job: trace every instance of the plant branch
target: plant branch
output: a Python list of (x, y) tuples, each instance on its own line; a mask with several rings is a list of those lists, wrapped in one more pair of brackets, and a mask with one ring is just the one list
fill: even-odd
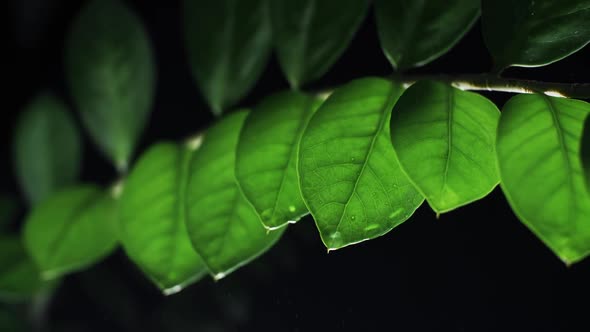
[(552, 96), (585, 99), (590, 99), (590, 83), (562, 83), (506, 78), (499, 77), (489, 74), (473, 74), (471, 75), (460, 75), (456, 76), (446, 75), (407, 75), (401, 76), (395, 75), (390, 77), (391, 79), (402, 83), (407, 86), (411, 85), (420, 80), (432, 80), (444, 82), (463, 90), (492, 91), (514, 93), (541, 93)]

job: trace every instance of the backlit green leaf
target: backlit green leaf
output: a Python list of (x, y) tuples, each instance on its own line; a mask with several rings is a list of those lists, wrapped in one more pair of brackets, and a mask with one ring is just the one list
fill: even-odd
[(27, 218), (24, 231), (25, 245), (34, 260), (41, 270), (43, 278), (47, 279), (85, 268), (101, 259), (112, 251), (117, 243), (116, 202), (111, 195), (92, 185), (81, 185), (60, 191), (50, 197), (34, 208)]
[(584, 129), (582, 136), (581, 145), (581, 151), (582, 163), (586, 180), (587, 189), (590, 193), (590, 115), (588, 115), (585, 120)]
[(0, 299), (5, 300), (25, 300), (31, 297), (49, 285), (41, 279), (39, 271), (27, 253), (21, 241), (21, 237), (4, 235), (0, 237)]
[(200, 279), (207, 271), (205, 265), (193, 249), (189, 239), (185, 224), (186, 212), (184, 208), (189, 164), (194, 151), (178, 146), (172, 143), (161, 143), (150, 148), (139, 160), (126, 180), (119, 207), (122, 245), (129, 256), (167, 295), (179, 291), (187, 285)]
[(423, 194), (431, 207), (438, 213), (446, 212), (484, 197), (499, 183), (495, 152), (496, 130), (500, 113), (496, 106), (486, 98), (476, 93), (459, 90), (443, 83), (423, 81), (411, 86), (399, 99), (393, 110), (391, 118), (391, 138), (395, 152), (402, 168), (409, 178)]
[(401, 70), (424, 65), (439, 57), (453, 47), (472, 26), (480, 15), (480, 0), (400, 0), (396, 1), (388, 0), (376, 0), (376, 17), (379, 35), (382, 47), (385, 54), (394, 67)]
[(259, 216), (240, 191), (235, 178), (235, 156), (240, 130), (247, 115), (246, 111), (237, 111), (225, 117), (206, 132), (202, 146), (195, 152), (190, 165), (186, 204), (187, 218), (187, 227), (193, 246), (205, 263), (215, 279), (219, 279), (255, 258), (271, 247), (279, 238), (285, 228), (268, 233), (262, 224)]
[(580, 157), (580, 146), (583, 122), (590, 112), (590, 104), (583, 101), (539, 95), (518, 95), (509, 100), (503, 108), (498, 129), (497, 144), (497, 152), (502, 188), (512, 208), (521, 221), (529, 228), (566, 263), (575, 263), (590, 254), (590, 195), (585, 188)]
[(500, 70), (511, 65), (529, 67), (546, 65), (559, 60), (581, 49), (590, 42), (590, 0), (561, 0), (557, 1), (543, 0), (482, 0), (482, 19), (484, 40), (494, 59), (496, 65)]
[(250, 91), (263, 71), (271, 51), (272, 42), (270, 16), (267, 0), (184, 0), (184, 11), (185, 37), (192, 69), (200, 89), (215, 114), (220, 115), (227, 107), (231, 106)]
[(302, 137), (300, 145), (298, 170), (302, 195), (315, 220), (323, 242), (329, 250), (336, 249), (382, 235), (409, 218), (422, 202), (423, 198), (409, 181), (402, 171), (396, 158), (390, 141), (389, 122), (392, 107), (402, 92), (402, 87), (382, 79), (367, 78), (354, 81), (338, 89), (329, 97), (312, 117)]
[(261, 217), (263, 224), (270, 229), (280, 228), (288, 223), (297, 221), (308, 212), (300, 193), (296, 168), (299, 142), (301, 135), (314, 111), (320, 104), (317, 100), (296, 92), (286, 92), (269, 97), (250, 112), (243, 126), (239, 140), (236, 157), (236, 175), (239, 184), (245, 196), (253, 205)]
[(34, 99), (26, 108), (20, 118), (16, 128), (14, 140), (14, 149), (15, 171), (21, 187), (26, 197), (31, 204), (37, 203), (58, 189), (71, 184), (76, 180), (79, 174), (81, 158), (80, 136), (75, 123), (68, 113), (65, 105), (53, 95), (43, 94)]
[(75, 21), (68, 38), (66, 50), (66, 72), (70, 90), (83, 122), (93, 139), (120, 170), (126, 169), (138, 139), (148, 119), (153, 97), (155, 78), (154, 60), (147, 36), (138, 17), (117, 0), (92, 0), (82, 11)]
[(338, 59), (350, 42), (365, 16), (369, 2), (365, 0), (271, 0), (272, 20), (275, 44), (280, 65), (292, 87), (298, 87), (323, 75)]

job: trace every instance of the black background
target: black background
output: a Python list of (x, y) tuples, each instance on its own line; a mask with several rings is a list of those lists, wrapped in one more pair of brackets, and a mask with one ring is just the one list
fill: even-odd
[[(590, 325), (590, 259), (568, 268), (516, 219), (500, 190), (496, 189), (489, 197), (437, 218), (425, 203), (411, 219), (383, 237), (327, 254), (309, 217), (290, 228), (279, 243), (263, 256), (217, 283), (206, 279), (173, 296), (164, 297), (119, 250), (103, 262), (83, 272), (67, 276), (39, 317), (43, 331), (228, 331), (261, 330), (266, 331), (359, 330), (432, 331), (589, 331)], [(10, 0), (1, 6), (9, 27), (4, 52), (9, 58), (3, 63), (4, 107), (0, 113), (2, 193), (18, 195), (11, 164), (11, 140), (14, 122), (23, 106), (39, 92), (49, 90), (65, 100), (74, 111), (64, 80), (62, 61), (65, 38), (69, 25), (85, 1), (43, 0)], [(138, 154), (154, 142), (165, 139), (180, 140), (210, 125), (213, 120), (191, 76), (183, 41), (180, 1), (136, 1), (125, 1), (142, 19), (153, 43), (158, 69), (157, 91), (151, 119), (138, 148)], [(391, 74), (391, 67), (380, 51), (372, 10), (349, 48), (329, 72), (306, 89), (315, 90), (338, 85), (362, 76)], [(491, 67), (491, 61), (482, 39), (479, 22), (449, 53), (413, 73), (448, 74), (487, 72)], [(589, 82), (590, 48), (586, 48), (575, 55), (546, 67), (509, 69), (504, 76), (564, 82)], [(115, 171), (85, 135), (83, 180), (109, 185), (116, 179)], [(252, 106), (269, 94), (289, 87), (273, 57), (254, 89), (238, 106)], [(510, 94), (484, 93), (501, 107)]]

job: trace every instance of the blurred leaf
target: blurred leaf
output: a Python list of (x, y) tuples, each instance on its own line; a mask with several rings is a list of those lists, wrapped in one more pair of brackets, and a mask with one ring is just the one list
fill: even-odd
[(15, 199), (7, 195), (1, 194), (0, 197), (0, 232), (1, 232), (9, 228), (9, 227), (14, 221), (18, 209), (18, 205)]
[(401, 70), (424, 65), (438, 58), (454, 46), (470, 29), (480, 15), (480, 0), (474, 0), (400, 0), (396, 1), (388, 0), (376, 0), (376, 18), (380, 40), (384, 53), (395, 69)]
[(345, 50), (365, 17), (369, 2), (365, 0), (271, 0), (272, 18), (274, 38), (279, 62), (291, 86), (295, 88), (320, 77), (327, 72)]
[(496, 66), (500, 69), (510, 66), (516, 66), (533, 67), (546, 65), (566, 57), (582, 48), (590, 42), (590, 0), (562, 0), (558, 1), (522, 0), (482, 0), (482, 22), (484, 39), (495, 61)]
[(202, 93), (215, 114), (219, 115), (228, 107), (233, 105), (251, 90), (260, 76), (268, 60), (271, 49), (271, 26), (267, 0), (184, 0), (184, 11), (185, 37), (193, 72)]
[(401, 169), (391, 145), (389, 130), (389, 121), (392, 108), (402, 92), (402, 87), (383, 79), (367, 78), (353, 81), (336, 90), (323, 104), (312, 117), (302, 137), (299, 150), (299, 161), (298, 170), (302, 195), (314, 218), (323, 242), (329, 250), (336, 249), (383, 235), (410, 217), (423, 201), (423, 197), (418, 193)]
[(27, 218), (24, 230), (25, 244), (33, 259), (40, 268), (44, 279), (49, 279), (85, 268), (95, 263), (114, 250), (117, 243), (117, 233), (116, 202), (111, 195), (92, 185), (80, 185), (59, 192), (53, 195), (34, 208)]
[(523, 95), (514, 96), (504, 105), (498, 129), (497, 149), (501, 186), (512, 208), (521, 221), (528, 227), (567, 264), (578, 262), (590, 253), (590, 195), (585, 188), (580, 157), (580, 145), (584, 119), (590, 114), (590, 104), (578, 100), (550, 97), (542, 95)]
[(246, 264), (267, 250), (280, 238), (284, 228), (267, 234), (257, 213), (241, 193), (235, 179), (235, 155), (240, 129), (247, 115), (246, 111), (238, 111), (225, 117), (207, 131), (202, 146), (195, 153), (190, 165), (186, 204), (187, 218), (187, 227), (193, 246), (205, 263), (215, 279), (219, 279)]
[(42, 94), (34, 99), (26, 108), (20, 117), (16, 128), (14, 137), (15, 171), (21, 187), (26, 197), (31, 205), (36, 204), (57, 190), (73, 183), (77, 178), (80, 172), (81, 154), (80, 136), (74, 121), (68, 113), (65, 105), (55, 97), (49, 94)]
[(73, 25), (67, 42), (66, 55), (66, 71), (69, 87), (84, 124), (94, 140), (113, 162), (119, 170), (125, 170), (140, 135), (148, 120), (155, 88), (155, 66), (151, 48), (146, 34), (138, 17), (117, 0), (92, 0), (80, 13)]
[(496, 130), (500, 114), (498, 109), (491, 101), (476, 93), (460, 90), (443, 83), (423, 81), (411, 86), (399, 99), (393, 110), (391, 118), (391, 138), (395, 152), (402, 168), (426, 199), (432, 208), (438, 213), (446, 212), (484, 197), (492, 191), (499, 182), (495, 152)]
[(185, 221), (186, 217), (184, 207), (186, 196), (188, 168), (194, 151), (169, 143), (162, 143), (153, 146), (141, 157), (127, 179), (120, 203), (121, 240), (127, 254), (167, 295), (179, 291), (187, 285), (198, 280), (207, 273), (206, 267), (191, 245), (186, 228)]
[(29, 299), (42, 290), (51, 286), (55, 283), (47, 282), (42, 280), (38, 269), (28, 255), (23, 245), (21, 238), (17, 236), (2, 235), (0, 238), (0, 299), (11, 301), (20, 301)]
[(296, 169), (298, 148), (301, 135), (311, 116), (320, 103), (312, 98), (297, 92), (287, 92), (274, 95), (266, 99), (253, 110), (249, 114), (241, 131), (236, 156), (236, 176), (243, 193), (260, 215), (263, 223), (269, 229), (276, 229), (284, 226), (289, 222), (295, 222), (308, 213), (300, 193)]

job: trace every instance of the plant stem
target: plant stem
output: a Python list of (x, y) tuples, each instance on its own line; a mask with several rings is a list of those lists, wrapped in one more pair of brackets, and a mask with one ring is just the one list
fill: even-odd
[(543, 93), (547, 95), (553, 96), (584, 99), (590, 99), (590, 83), (561, 83), (505, 78), (498, 77), (490, 74), (453, 75), (414, 75), (392, 76), (391, 79), (402, 83), (407, 86), (411, 85), (420, 80), (432, 80), (444, 82), (463, 90), (491, 91), (515, 93)]

